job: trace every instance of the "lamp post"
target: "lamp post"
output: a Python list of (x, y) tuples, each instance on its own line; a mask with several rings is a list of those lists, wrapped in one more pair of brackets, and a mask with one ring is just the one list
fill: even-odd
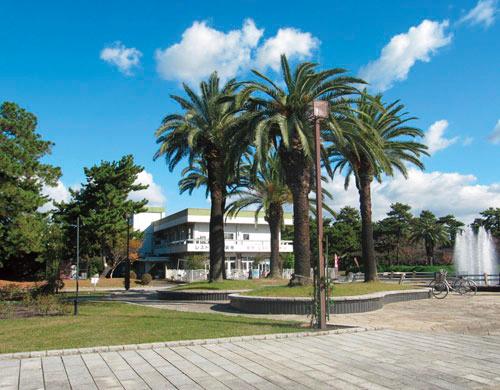
[(77, 226), (76, 224), (77, 232), (77, 246), (76, 253), (77, 251), (76, 270), (76, 291), (74, 303), (74, 316), (78, 315), (78, 309), (79, 287), (79, 277), (80, 255), (80, 250), (79, 246), (80, 238), (80, 218), (78, 215), (77, 220)]
[(130, 232), (130, 218), (131, 218), (129, 214), (126, 215), (127, 229), (127, 247), (126, 251), (125, 272), (125, 289), (128, 291), (130, 288), (130, 263), (129, 252)]
[(313, 103), (313, 114), (315, 125), (315, 166), (316, 188), (316, 211), (317, 233), (318, 260), (317, 265), (317, 277), (319, 288), (319, 316), (317, 325), (319, 329), (326, 329), (327, 307), (326, 303), (325, 262), (323, 251), (323, 223), (322, 200), (321, 165), (321, 148), (320, 121), (329, 116), (329, 105), (328, 101), (316, 100)]

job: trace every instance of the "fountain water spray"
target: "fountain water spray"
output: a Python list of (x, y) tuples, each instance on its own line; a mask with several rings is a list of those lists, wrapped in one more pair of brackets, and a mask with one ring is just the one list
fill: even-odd
[(490, 233), (485, 230), (484, 227), (479, 227), (477, 232), (471, 227), (467, 227), (461, 234), (459, 233), (456, 238), (453, 258), (457, 273), (464, 275), (481, 275), (485, 273), (491, 275), (496, 273), (498, 267), (497, 262), (497, 258), (494, 241)]

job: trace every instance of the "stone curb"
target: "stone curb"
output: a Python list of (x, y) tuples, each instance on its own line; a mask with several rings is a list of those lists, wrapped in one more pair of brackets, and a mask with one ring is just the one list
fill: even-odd
[(23, 352), (0, 354), (0, 360), (32, 358), (38, 357), (55, 356), (80, 355), (84, 354), (119, 351), (142, 350), (158, 348), (169, 348), (187, 346), (228, 343), (258, 340), (273, 340), (289, 338), (297, 338), (338, 334), (354, 333), (379, 330), (384, 329), (380, 327), (356, 327), (352, 328), (347, 328), (319, 331), (311, 331), (292, 333), (284, 333), (260, 335), (248, 336), (242, 336), (222, 338), (185, 340), (165, 342), (138, 344), (104, 346), (90, 347), (71, 349), (51, 350)]
[[(330, 312), (336, 314), (363, 313), (380, 309), (386, 304), (397, 302), (431, 298), (431, 290), (427, 288), (420, 289), (396, 290), (379, 292), (353, 296), (333, 297)], [(313, 297), (273, 297), (245, 295), (243, 293), (229, 295), (230, 301), (230, 305), (234, 308), (244, 313), (261, 314), (287, 314), (306, 315), (310, 313), (313, 301)]]

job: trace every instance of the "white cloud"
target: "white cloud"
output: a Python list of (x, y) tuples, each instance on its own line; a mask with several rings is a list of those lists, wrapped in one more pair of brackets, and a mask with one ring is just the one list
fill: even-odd
[(428, 146), (428, 151), (431, 155), (440, 150), (442, 150), (455, 143), (458, 141), (459, 137), (447, 138), (444, 137), (444, 134), (449, 125), (448, 120), (440, 120), (433, 123), (426, 132), (424, 138), (423, 142)]
[(161, 77), (167, 80), (177, 80), (194, 84), (207, 77), (216, 69), (223, 82), (247, 71), (256, 64), (257, 68), (264, 69), (269, 67), (275, 70), (279, 70), (280, 55), (285, 54), (291, 59), (303, 60), (311, 57), (314, 50), (319, 47), (319, 40), (308, 33), (292, 28), (280, 28), (275, 36), (268, 38), (260, 46), (259, 43), (264, 33), (264, 29), (258, 29), (252, 19), (245, 20), (241, 29), (226, 32), (220, 31), (208, 26), (206, 22), (195, 21), (192, 26), (185, 30), (180, 41), (164, 49), (156, 49), (157, 71)]
[(476, 25), (481, 24), (487, 27), (491, 26), (494, 22), (495, 18), (495, 14), (498, 12), (497, 5), (497, 0), (479, 0), (476, 6), (460, 19), (458, 23), (468, 23), (472, 25)]
[(58, 180), (57, 185), (52, 187), (50, 186), (44, 185), (42, 189), (42, 194), (49, 197), (49, 201), (46, 204), (39, 208), (40, 211), (45, 212), (53, 209), (53, 202), (63, 202), (61, 201), (68, 202), (70, 199), (70, 193), (68, 188), (64, 184), (61, 180)]
[(280, 55), (285, 54), (289, 60), (295, 58), (300, 60), (304, 60), (311, 57), (314, 50), (319, 47), (320, 41), (308, 32), (301, 32), (300, 30), (292, 28), (280, 28), (275, 36), (266, 40), (257, 50), (256, 57), (257, 68), (264, 69), (268, 67), (278, 72), (280, 65)]
[(160, 185), (155, 182), (152, 174), (144, 170), (138, 174), (135, 184), (144, 184), (150, 186), (146, 189), (132, 192), (129, 196), (130, 199), (137, 201), (141, 200), (145, 198), (149, 201), (148, 206), (164, 206), (166, 198)]
[(406, 33), (402, 33), (392, 37), (389, 43), (382, 49), (380, 57), (376, 60), (369, 63), (360, 70), (359, 75), (376, 89), (380, 91), (384, 91), (392, 87), (394, 82), (405, 80), (408, 76), (409, 71), (417, 61), (429, 62), (432, 54), (435, 54), (438, 49), (451, 43), (452, 35), (447, 33), (446, 30), (449, 24), (447, 20), (440, 22), (428, 20), (424, 20), (417, 26), (412, 26)]
[(263, 29), (258, 29), (253, 20), (247, 19), (240, 30), (233, 30), (226, 33), (209, 27), (205, 22), (194, 22), (192, 26), (184, 31), (181, 41), (163, 50), (156, 49), (157, 70), (161, 77), (168, 80), (177, 80), (196, 83), (210, 75), (213, 71), (217, 70), (221, 78), (225, 80), (232, 78), (250, 63), (252, 50), (256, 47), (263, 33)]
[(491, 142), (494, 144), (500, 144), (500, 119), (499, 119), (496, 124), (492, 132), (489, 137), (490, 142)]
[(100, 58), (105, 61), (115, 66), (124, 74), (128, 76), (133, 75), (133, 69), (139, 66), (142, 53), (135, 48), (128, 48), (124, 46), (125, 45), (118, 41), (112, 45), (103, 49), (100, 54)]
[[(491, 207), (497, 207), (500, 203), (500, 183), (485, 185), (478, 184), (476, 176), (457, 173), (448, 173), (436, 171), (432, 172), (424, 172), (411, 168), (409, 172), (408, 180), (399, 174), (392, 178), (386, 178), (382, 184), (374, 182), (372, 186), (372, 200), (374, 221), (385, 217), (391, 203), (399, 202), (406, 203), (412, 206), (413, 213), (417, 215), (423, 209), (430, 210), (438, 216), (453, 214), (466, 223), (470, 223), (477, 217), (479, 212)], [(343, 186), (344, 178), (339, 175), (325, 186), (332, 194), (334, 199), (326, 201), (336, 210), (347, 205), (354, 207), (359, 207), (357, 190), (353, 184), (346, 192)]]

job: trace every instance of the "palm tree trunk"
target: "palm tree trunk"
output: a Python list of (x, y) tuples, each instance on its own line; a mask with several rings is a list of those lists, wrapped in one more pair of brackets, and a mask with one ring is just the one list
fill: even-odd
[(293, 284), (312, 284), (311, 273), (310, 223), (309, 220), (309, 198), (312, 170), (312, 161), (304, 155), (302, 148), (300, 139), (295, 136), (292, 140), (293, 149), (291, 151), (281, 148), (280, 153), (284, 167), (286, 182), (292, 194), (293, 202), (294, 236), (293, 249), (294, 247), (294, 259), (295, 263), (294, 268), (295, 279), (291, 280)]
[(271, 247), (270, 262), (270, 278), (280, 278), (282, 274), (282, 264), (280, 259), (280, 255), (279, 251), (280, 247), (280, 240), (281, 224), (283, 216), (283, 210), (281, 205), (277, 203), (271, 203), (269, 207), (268, 214), (268, 222), (270, 230), (271, 237), (270, 242)]
[(362, 255), (364, 263), (365, 278), (365, 282), (373, 281), (377, 279), (377, 268), (374, 253), (373, 227), (372, 222), (371, 188), (371, 183), (372, 179), (370, 175), (362, 174), (359, 180), (359, 189), (360, 207), (362, 223)]
[(208, 159), (208, 183), (210, 191), (211, 203), (211, 209), (209, 229), (209, 244), (210, 250), (209, 254), (210, 260), (210, 269), (209, 278), (210, 282), (219, 281), (223, 280), (225, 273), (225, 252), (224, 229), (224, 217), (225, 195), (224, 167), (222, 159), (214, 159)]

